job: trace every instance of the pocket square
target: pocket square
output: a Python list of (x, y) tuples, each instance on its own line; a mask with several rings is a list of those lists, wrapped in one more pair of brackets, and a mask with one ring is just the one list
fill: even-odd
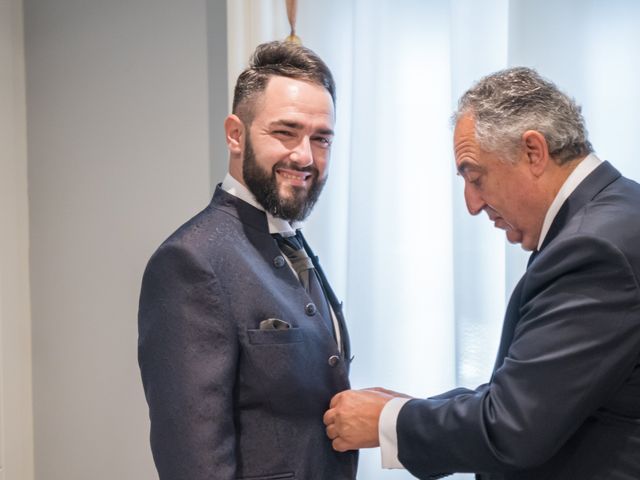
[(260, 322), (259, 327), (260, 330), (285, 330), (291, 328), (291, 325), (285, 321), (275, 318), (270, 318)]

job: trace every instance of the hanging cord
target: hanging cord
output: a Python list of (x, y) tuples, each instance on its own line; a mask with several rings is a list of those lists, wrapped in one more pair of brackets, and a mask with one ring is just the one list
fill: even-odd
[(296, 34), (295, 30), (296, 26), (297, 8), (297, 0), (286, 0), (286, 5), (287, 15), (290, 26), (290, 35), (285, 38), (285, 41), (294, 42), (292, 43), (300, 44), (302, 43), (300, 38)]

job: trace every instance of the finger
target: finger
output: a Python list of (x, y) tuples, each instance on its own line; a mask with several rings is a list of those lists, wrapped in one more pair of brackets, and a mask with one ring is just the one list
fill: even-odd
[(339, 437), (332, 441), (332, 445), (333, 449), (339, 452), (345, 452), (351, 449), (348, 443), (343, 440), (343, 439)]
[(326, 430), (327, 437), (331, 440), (333, 440), (337, 438), (338, 437), (338, 433), (337, 429), (335, 425), (331, 425), (327, 426), (325, 430)]
[(335, 423), (335, 410), (333, 409), (328, 409), (323, 416), (323, 423), (328, 426), (334, 423)]
[(344, 392), (340, 392), (338, 393), (332, 397), (330, 404), (330, 408), (334, 408), (338, 403), (340, 400), (340, 399)]

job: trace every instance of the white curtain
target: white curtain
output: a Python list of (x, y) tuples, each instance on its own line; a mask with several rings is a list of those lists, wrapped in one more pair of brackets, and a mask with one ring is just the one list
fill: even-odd
[[(640, 163), (634, 160), (635, 116), (640, 109), (640, 58), (636, 49), (640, 42), (640, 2), (584, 0), (349, 0), (299, 0), (297, 31), (304, 44), (316, 51), (332, 68), (338, 85), (337, 132), (328, 187), (305, 230), (346, 307), (355, 357), (351, 381), (355, 388), (379, 385), (424, 397), (460, 385), (473, 387), (488, 380), (496, 351), (506, 300), (525, 267), (527, 256), (518, 246), (509, 246), (484, 215), (471, 218), (464, 205), (461, 180), (455, 176), (449, 118), (458, 98), (477, 78), (514, 64), (531, 66), (552, 80), (584, 106), (584, 112), (596, 152), (631, 178), (640, 179)], [(283, 0), (228, 0), (230, 86), (253, 49), (261, 41), (284, 38), (289, 32)], [(412, 478), (406, 471), (380, 471), (378, 451), (363, 451), (359, 479), (366, 480)]]

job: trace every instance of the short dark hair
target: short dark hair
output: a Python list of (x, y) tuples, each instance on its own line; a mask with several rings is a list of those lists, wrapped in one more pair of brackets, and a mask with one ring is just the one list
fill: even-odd
[(559, 165), (593, 152), (593, 148), (588, 139), (587, 131), (581, 109), (574, 100), (564, 93), (552, 82), (539, 75), (535, 70), (525, 67), (514, 67), (488, 75), (479, 81), (460, 98), (454, 117), (456, 122), (464, 115), (471, 114), (475, 121), (475, 131), (478, 142), (485, 150), (498, 152), (512, 156), (519, 146), (522, 134), (527, 130), (537, 130), (543, 134), (547, 142), (550, 154)]
[(307, 81), (324, 87), (330, 94), (335, 108), (335, 83), (331, 72), (328, 67), (319, 56), (309, 49), (296, 43), (285, 41), (274, 41), (259, 45), (251, 57), (249, 65), (239, 76), (235, 86), (232, 113), (236, 114), (243, 122), (250, 124), (254, 116), (253, 108), (256, 97), (265, 90), (269, 79), (273, 76), (282, 76)]

